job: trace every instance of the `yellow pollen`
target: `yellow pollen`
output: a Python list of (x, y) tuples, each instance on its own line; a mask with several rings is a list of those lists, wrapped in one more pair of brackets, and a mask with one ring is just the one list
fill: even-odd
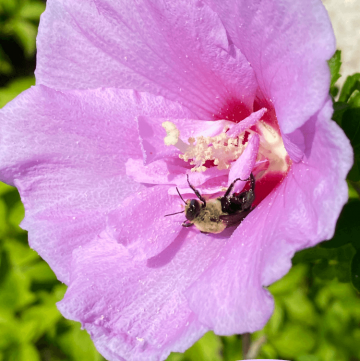
[(217, 136), (209, 137), (200, 136), (195, 138), (191, 137), (188, 140), (189, 144), (184, 143), (180, 138), (180, 132), (173, 123), (167, 121), (161, 124), (166, 129), (167, 135), (163, 141), (167, 145), (174, 145), (184, 153), (179, 155), (180, 158), (187, 162), (191, 159), (190, 164), (195, 166), (190, 171), (204, 172), (207, 169), (204, 165), (207, 160), (213, 161), (219, 170), (230, 168), (231, 162), (239, 158), (246, 146), (242, 144), (244, 138), (244, 134), (234, 138), (230, 138), (226, 134), (228, 127), (224, 128), (223, 132)]
[(179, 137), (181, 132), (177, 129), (176, 125), (169, 121), (162, 122), (162, 126), (165, 130), (167, 134), (167, 135), (164, 139), (164, 144), (168, 146), (173, 145), (179, 149), (180, 151), (185, 152), (188, 146), (187, 144), (182, 141)]

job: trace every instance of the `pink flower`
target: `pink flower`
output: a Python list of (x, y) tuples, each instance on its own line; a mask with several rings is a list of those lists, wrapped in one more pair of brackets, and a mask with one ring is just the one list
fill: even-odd
[[(264, 287), (283, 276), (290, 269), (293, 252), (332, 237), (338, 215), (347, 198), (346, 175), (352, 163), (352, 150), (341, 129), (331, 120), (332, 106), (328, 93), (330, 75), (326, 61), (335, 51), (335, 42), (329, 20), (320, 0), (206, 0), (150, 0), (127, 1), (103, 0), (49, 0), (40, 25), (38, 43), (37, 85), (24, 93), (1, 110), (0, 147), (1, 180), (18, 187), (27, 212), (22, 226), (29, 231), (29, 243), (51, 266), (61, 281), (70, 286), (58, 307), (65, 317), (80, 321), (91, 335), (99, 351), (109, 360), (164, 360), (171, 351), (184, 351), (210, 329), (222, 335), (255, 331), (263, 327), (273, 310), (273, 299)], [(208, 200), (222, 195), (235, 178), (247, 179), (252, 172), (256, 179), (254, 207), (242, 222), (215, 233), (200, 233), (199, 226), (181, 227), (186, 215), (163, 216), (183, 210), (183, 203), (176, 191), (176, 185), (184, 199), (196, 198), (187, 181), (187, 173), (191, 182)], [(238, 180), (235, 191), (239, 194), (247, 182)]]

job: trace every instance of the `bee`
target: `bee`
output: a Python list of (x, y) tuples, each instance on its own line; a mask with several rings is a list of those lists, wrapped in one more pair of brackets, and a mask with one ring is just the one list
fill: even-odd
[[(255, 179), (252, 173), (251, 173), (250, 177), (245, 180), (238, 178), (233, 181), (225, 192), (224, 196), (206, 200), (194, 186), (190, 183), (188, 175), (187, 180), (190, 187), (194, 192), (198, 199), (189, 199), (185, 201), (177, 188), (176, 188), (179, 195), (185, 204), (185, 210), (181, 212), (165, 215), (168, 216), (184, 212), (186, 219), (182, 224), (183, 227), (189, 227), (194, 226), (203, 233), (220, 233), (228, 227), (239, 224), (252, 210), (252, 204), (255, 198)], [(235, 184), (238, 180), (242, 181), (250, 181), (251, 185), (250, 190), (237, 194), (230, 194)]]

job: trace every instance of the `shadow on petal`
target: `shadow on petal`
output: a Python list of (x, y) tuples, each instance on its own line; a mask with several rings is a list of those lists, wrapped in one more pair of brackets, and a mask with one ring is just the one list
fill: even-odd
[(209, 234), (207, 235), (215, 239), (224, 239), (226, 240), (230, 238), (238, 226), (238, 225), (230, 227), (229, 227), (224, 230), (223, 232), (216, 234)]
[(180, 249), (188, 235), (189, 231), (190, 230), (183, 227), (182, 228), (178, 235), (175, 239), (170, 245), (157, 255), (148, 259), (147, 262), (147, 267), (152, 268), (159, 268), (164, 266), (168, 264), (175, 257), (177, 253)]

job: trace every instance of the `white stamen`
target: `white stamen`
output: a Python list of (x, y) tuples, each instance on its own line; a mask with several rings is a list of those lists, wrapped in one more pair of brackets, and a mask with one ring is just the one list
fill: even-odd
[[(233, 162), (237, 160), (246, 148), (248, 143), (243, 144), (244, 140), (245, 132), (235, 137), (229, 137), (227, 131), (229, 127), (225, 126), (222, 132), (216, 136), (204, 136), (190, 137), (187, 144), (180, 139), (180, 132), (174, 123), (167, 121), (161, 124), (166, 129), (167, 135), (164, 140), (165, 145), (172, 145), (178, 148), (183, 154), (178, 155), (180, 158), (193, 165), (192, 172), (204, 172), (208, 168), (204, 165), (206, 161), (213, 161), (219, 170), (230, 169)], [(286, 172), (289, 166), (287, 159), (287, 153), (281, 135), (272, 127), (263, 121), (259, 120), (256, 125), (256, 133), (260, 133), (260, 145), (258, 155), (258, 162), (267, 159), (270, 165), (265, 172)], [(253, 130), (247, 129), (246, 132), (253, 133)]]
[(190, 164), (195, 166), (190, 171), (204, 172), (207, 169), (204, 165), (207, 160), (213, 161), (219, 170), (230, 168), (232, 162), (238, 158), (247, 146), (242, 143), (245, 134), (241, 134), (239, 137), (231, 138), (226, 135), (227, 127), (224, 128), (222, 133), (213, 137), (208, 137), (200, 136), (195, 138), (191, 137), (188, 139), (189, 145), (183, 142), (180, 138), (180, 133), (175, 124), (168, 121), (161, 124), (165, 128), (167, 135), (164, 140), (166, 145), (174, 145), (184, 154), (180, 154), (179, 157), (187, 162), (191, 159)]

